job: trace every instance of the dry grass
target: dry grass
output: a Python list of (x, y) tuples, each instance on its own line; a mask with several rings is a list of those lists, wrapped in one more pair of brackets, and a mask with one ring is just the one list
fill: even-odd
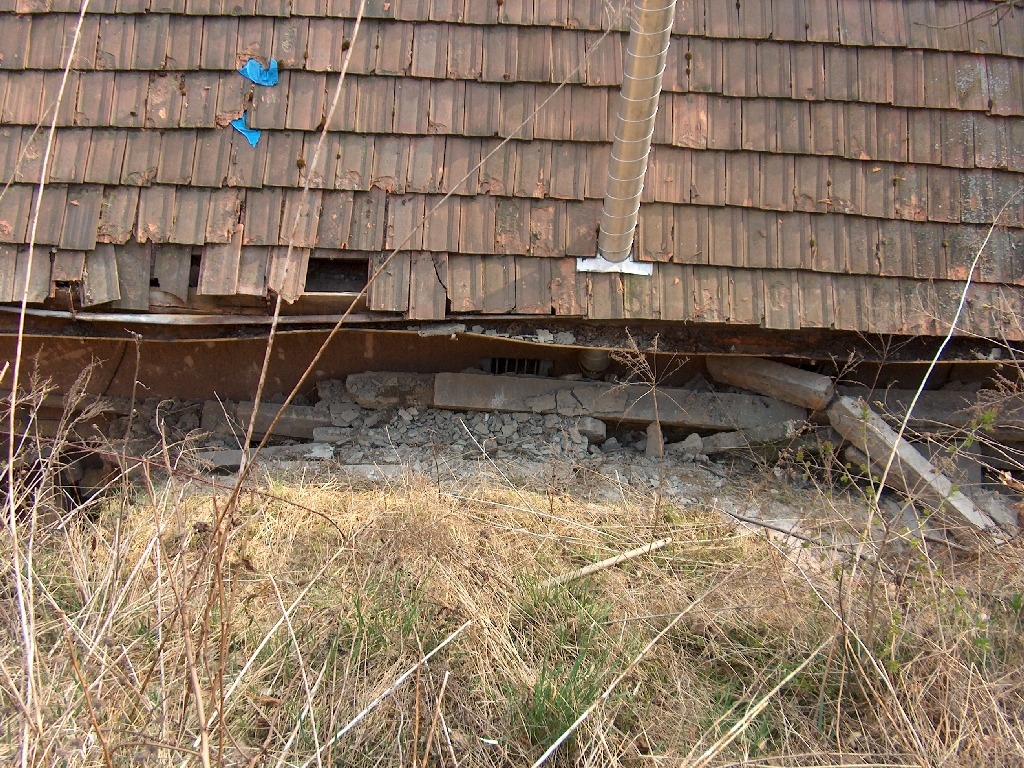
[[(216, 765), (524, 765), (536, 759), (680, 611), (688, 611), (640, 661), (552, 758), (561, 765), (1024, 765), (1022, 737), (1021, 551), (1015, 544), (968, 559), (891, 537), (879, 568), (862, 563), (854, 579), (850, 560), (813, 535), (797, 542), (728, 520), (721, 506), (783, 502), (814, 521), (804, 531), (857, 531), (858, 495), (821, 486), (797, 490), (768, 471), (746, 477), (682, 510), (599, 476), (581, 475), (567, 489), (514, 488), (490, 475), (464, 479), (458, 490), (418, 476), (385, 487), (357, 486), (326, 477), (300, 481), (263, 478), (242, 493), (233, 515), (223, 515), (227, 494), (179, 473), (159, 472), (162, 453), (99, 501), (61, 516), (48, 513), (47, 477), (56, 461), (23, 476), (13, 535), (3, 539), (3, 633), (0, 640), (0, 711), (4, 762), (39, 766)], [(543, 580), (670, 535), (672, 545), (576, 582), (544, 589)], [(14, 545), (20, 552), (35, 653), (28, 664), (12, 565)], [(406, 671), (415, 671), (342, 736), (337, 734)], [(422, 666), (416, 662), (469, 621), (470, 625)], [(28, 668), (34, 676), (35, 698), (26, 702)]]

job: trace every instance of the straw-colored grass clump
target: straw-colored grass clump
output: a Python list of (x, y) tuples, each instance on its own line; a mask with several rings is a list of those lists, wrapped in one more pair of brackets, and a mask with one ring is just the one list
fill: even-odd
[[(483, 478), (465, 481), (458, 493), (416, 476), (385, 487), (354, 486), (335, 480), (255, 483), (225, 516), (228, 493), (174, 477), (117, 487), (92, 510), (51, 521), (21, 511), (14, 538), (4, 540), (4, 632), (0, 647), (4, 762), (37, 765), (523, 765), (535, 760), (597, 700), (608, 694), (550, 758), (559, 765), (841, 765), (1021, 765), (1024, 755), (1021, 739), (1021, 574), (1016, 546), (961, 561), (915, 544), (880, 569), (839, 558), (827, 547), (792, 548), (759, 530), (726, 523), (710, 497), (685, 509), (656, 504), (647, 493), (592, 494), (603, 478), (582, 478), (568, 491), (518, 489)], [(667, 536), (670, 546), (560, 586), (545, 587), (543, 580)], [(836, 503), (812, 490), (787, 493), (793, 505), (835, 512)], [(764, 494), (764, 478), (745, 479), (723, 493), (748, 499), (752, 482)], [(30, 582), (17, 589), (11, 570), (15, 545)], [(414, 671), (377, 704), (374, 699), (414, 666)], [(417, 662), (455, 632), (455, 638), (418, 668)], [(645, 647), (684, 610), (685, 614), (653, 646)], [(19, 601), (27, 603), (25, 632)]]

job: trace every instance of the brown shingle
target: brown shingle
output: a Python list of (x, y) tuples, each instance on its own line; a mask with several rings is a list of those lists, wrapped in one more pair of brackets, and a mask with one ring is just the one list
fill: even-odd
[(902, 47), (907, 45), (906, 34), (906, 21), (904, 15), (904, 0), (871, 0), (872, 41), (875, 46), (887, 46)]
[(708, 99), (708, 149), (736, 149), (740, 147), (742, 126), (741, 111), (741, 100), (711, 96)]
[(849, 214), (861, 214), (864, 209), (864, 183), (865, 163), (832, 158), (829, 162), (829, 207), (831, 211)]
[(374, 151), (374, 137), (349, 134), (342, 134), (335, 182), (334, 186), (338, 189), (361, 190), (369, 190)]
[[(744, 97), (753, 97), (758, 95), (758, 67), (757, 46), (753, 41), (723, 41), (722, 48), (724, 61), (729, 62), (723, 69), (723, 79), (722, 94), (727, 96)], [(786, 92), (790, 91), (788, 77), (786, 81)]]
[(748, 150), (770, 152), (775, 152), (778, 148), (778, 134), (777, 101), (772, 99), (750, 99), (744, 101), (742, 105), (742, 124), (741, 149)]
[(235, 235), (236, 228), (239, 222), (243, 192), (237, 189), (228, 188), (213, 190), (210, 197), (209, 210), (206, 222), (205, 243), (230, 243)]
[(997, 18), (998, 12), (994, 13), (990, 2), (982, 2), (978, 0), (966, 0), (967, 31), (970, 51), (981, 54), (997, 54), (1002, 52), (999, 27), (994, 23)]
[(975, 149), (975, 166), (986, 168), (1007, 168), (1009, 150), (1006, 139), (1005, 121), (1002, 117), (992, 117), (978, 113), (973, 115), (974, 125)]
[(414, 33), (410, 74), (417, 78), (446, 78), (448, 65), (449, 28), (447, 24), (417, 24), (414, 28)]
[(484, 31), (482, 69), (482, 80), (486, 82), (494, 82), (498, 83), (507, 82), (515, 78), (518, 67), (518, 30), (514, 27), (489, 27)]
[(992, 102), (992, 113), (1002, 115), (1024, 115), (1024, 59), (1015, 59), (991, 57), (987, 61), (989, 72), (989, 83)]
[[(302, 155), (304, 166), (299, 169), (299, 186), (304, 185), (308, 179), (311, 188), (325, 188), (330, 189), (334, 187), (340, 154), (342, 135), (334, 132), (327, 132), (321, 133), (311, 132), (304, 135)], [(322, 136), (323, 142), (318, 157), (315, 152)]]
[(924, 105), (925, 99), (924, 53), (920, 51), (897, 51), (893, 52), (894, 70), (894, 81), (893, 104), (900, 106), (918, 107)]
[(707, 147), (708, 137), (708, 97), (703, 94), (687, 94), (678, 96), (673, 100), (672, 121), (673, 130), (672, 143), (676, 146), (697, 149), (703, 149)]
[(218, 73), (204, 73), (187, 73), (183, 79), (184, 91), (180, 119), (180, 125), (184, 128), (213, 128), (216, 124), (216, 110), (218, 99), (218, 93), (221, 77)]
[[(238, 34), (236, 43), (235, 68), (241, 68), (250, 58), (255, 58), (263, 64), (268, 64), (270, 59), (274, 34), (274, 21), (270, 18), (239, 18)], [(334, 20), (323, 20), (332, 24), (342, 24)], [(340, 53), (340, 40), (336, 51)], [(322, 52), (318, 46), (317, 53)]]
[[(534, 137), (555, 140), (565, 140), (570, 137), (571, 125), (571, 89), (567, 86), (558, 90), (552, 85), (537, 85), (536, 90), (536, 101), (539, 111), (534, 122)], [(540, 104), (547, 102), (542, 108)]]
[(892, 218), (894, 214), (894, 186), (895, 168), (890, 164), (886, 163), (868, 164), (864, 176), (864, 215), (879, 218)]
[(694, 204), (705, 205), (724, 205), (726, 176), (725, 169), (725, 153), (712, 151), (692, 152), (691, 191), (691, 199)]
[[(305, 73), (284, 71), (280, 73), (278, 86), (270, 88), (260, 88), (255, 91), (252, 106), (248, 114), (247, 123), (250, 128), (269, 129), (283, 129), (286, 123), (288, 95), (292, 76)], [(352, 80), (354, 85), (357, 81), (362, 86), (361, 81)]]
[(169, 70), (187, 71), (199, 69), (200, 64), (203, 24), (203, 19), (198, 17), (187, 17), (171, 15), (169, 19), (165, 68)]
[(595, 119), (595, 116), (606, 114), (608, 109), (608, 90), (603, 88), (582, 88), (574, 88), (571, 92), (571, 121), (570, 138), (574, 141), (588, 142), (597, 141), (606, 141), (612, 138), (607, 132), (607, 122), (600, 119)]
[(480, 161), (482, 142), (478, 139), (455, 137), (449, 137), (446, 143), (445, 164), (441, 191), (445, 193), (452, 192), (458, 195), (473, 195), (477, 194), (478, 173), (474, 170)]
[(411, 139), (410, 150), (409, 170), (406, 187), (409, 192), (424, 193), (435, 193), (439, 191), (444, 164), (445, 142), (445, 137), (417, 137)]
[(707, 264), (709, 256), (709, 208), (696, 206), (675, 207), (675, 220), (674, 227), (675, 239), (673, 261), (688, 264)]
[(792, 210), (793, 204), (793, 196), (794, 160), (792, 156), (768, 154), (761, 154), (760, 159), (760, 180), (759, 203), (760, 207), (771, 210), (782, 211)]
[[(32, 17), (31, 26), (29, 30), (28, 54), (25, 66), (30, 69), (59, 69), (63, 67), (64, 61), (64, 34), (65, 16), (61, 14), (43, 14)], [(8, 47), (5, 42), (4, 49)]]
[(114, 73), (108, 72), (87, 72), (81, 74), (79, 78), (79, 91), (75, 113), (75, 126), (105, 127), (110, 125), (114, 94)]
[(225, 183), (230, 169), (232, 131), (226, 130), (198, 131), (194, 163), (191, 184), (198, 186), (220, 187)]
[(92, 129), (69, 129), (56, 132), (52, 152), (49, 178), (50, 182), (70, 183), (77, 184), (83, 182), (92, 139)]
[(571, 256), (594, 257), (597, 252), (597, 235), (602, 205), (602, 201), (594, 200), (568, 203), (566, 209), (566, 240), (565, 255)]
[(395, 80), (391, 78), (381, 78), (374, 77), (361, 79), (359, 83), (358, 103), (356, 109), (355, 131), (361, 133), (388, 133), (392, 131), (395, 94)]
[(26, 65), (32, 20), (32, 16), (17, 16), (9, 14), (0, 15), (0, 49), (3, 55), (0, 59), (0, 69), (18, 70), (23, 69)]
[(507, 86), (502, 90), (500, 107), (501, 113), (499, 124), (499, 135), (519, 139), (532, 139), (534, 135), (534, 120), (532, 116), (535, 108), (536, 86), (528, 84), (518, 84), (511, 86)]
[(155, 180), (160, 162), (162, 137), (160, 132), (154, 131), (132, 131), (124, 133), (126, 143), (125, 147), (123, 164), (121, 168), (121, 183), (134, 186), (148, 186)]
[(239, 19), (226, 16), (213, 16), (205, 18), (203, 28), (203, 38), (201, 47), (200, 58), (201, 68), (208, 70), (233, 70), (236, 66), (236, 51), (239, 29)]
[(298, 18), (294, 17), (280, 21), (275, 24), (274, 50), (281, 69), (302, 69), (305, 65), (305, 52), (307, 47), (308, 27), (308, 20), (304, 18)]
[(317, 243), (320, 247), (341, 249), (346, 248), (351, 228), (351, 221), (353, 209), (353, 193), (346, 191), (327, 191), (323, 193), (320, 225), (317, 234)]
[(377, 138), (374, 145), (374, 158), (371, 176), (370, 185), (398, 195), (405, 194), (405, 182), (408, 172), (410, 149), (410, 139), (406, 137), (385, 136)]
[(141, 190), (138, 205), (138, 219), (136, 231), (136, 237), (140, 243), (150, 241), (160, 243), (168, 242), (174, 218), (175, 186), (151, 186)]
[(885, 104), (891, 104), (894, 99), (895, 84), (892, 52), (886, 49), (864, 48), (857, 51), (858, 65), (858, 97), (862, 101)]
[(807, 2), (805, 7), (807, 40), (815, 42), (822, 42), (835, 43), (840, 41), (839, 24), (839, 12), (837, 0), (817, 0), (813, 2)]
[(353, 213), (352, 228), (349, 241), (349, 248), (357, 250), (365, 250), (369, 251), (380, 250), (383, 244), (386, 226), (385, 215), (386, 192), (375, 188), (365, 193), (355, 193), (353, 201)]
[(807, 102), (789, 101), (778, 101), (777, 117), (779, 138), (777, 143), (781, 152), (796, 154), (808, 154), (811, 150), (811, 125), (809, 105)]
[(871, 13), (871, 4), (867, 2), (839, 2), (838, 6), (839, 12), (839, 27), (840, 41), (843, 45), (854, 46), (868, 46), (873, 45)]
[(752, 207), (758, 204), (760, 196), (760, 159), (758, 154), (750, 152), (731, 152), (726, 154), (726, 204), (731, 206)]
[(7, 188), (4, 199), (4, 205), (0, 213), (0, 242), (9, 243), (24, 243), (33, 199), (33, 188), (27, 185), (13, 185)]
[(556, 199), (569, 199), (582, 200), (584, 196), (586, 173), (585, 167), (586, 149), (582, 144), (567, 142), (557, 142), (552, 145), (551, 160), (551, 177), (549, 194)]
[(734, 38), (739, 37), (739, 17), (737, 9), (733, 3), (725, 3), (705, 2), (705, 20), (707, 36), (715, 38)]
[(771, 37), (773, 32), (772, 21), (772, 0), (746, 0), (737, 7), (739, 19), (738, 29), (741, 37), (751, 40), (763, 40)]
[(528, 200), (509, 198), (499, 198), (496, 203), (495, 216), (495, 253), (523, 255), (530, 253), (530, 204)]
[(166, 132), (163, 137), (156, 180), (160, 184), (190, 184), (194, 164), (197, 135), (196, 131), (187, 131), (182, 130)]
[(391, 196), (389, 203), (388, 211), (389, 219), (387, 230), (388, 235), (385, 247), (389, 250), (398, 249), (409, 249), (418, 250), (422, 248), (423, 231), (420, 226), (425, 212), (425, 198), (421, 195)]
[(972, 167), (974, 162), (974, 141), (973, 120), (970, 114), (954, 112), (942, 112), (942, 164), (949, 167), (966, 168)]
[(482, 68), (483, 28), (475, 26), (450, 26), (449, 31), (448, 78), (476, 80), (481, 76)]
[(849, 101), (856, 101), (858, 97), (857, 49), (837, 46), (826, 46), (825, 51), (825, 98), (830, 100)]
[(98, 45), (96, 57), (96, 68), (106, 70), (119, 70), (130, 69), (133, 61), (134, 33), (134, 17), (126, 15), (104, 16), (99, 25)]
[(505, 195), (511, 195), (515, 182), (516, 152), (517, 142), (511, 142), (502, 144), (498, 139), (484, 141), (482, 147), (482, 165), (479, 171), (479, 190), (480, 194)]
[(899, 108), (879, 106), (876, 110), (876, 123), (878, 140), (877, 157), (882, 160), (897, 162), (906, 162), (908, 158), (908, 145), (909, 141), (907, 117), (907, 110)]
[(757, 44), (757, 95), (764, 97), (787, 98), (793, 95), (795, 89), (790, 67), (790, 51), (795, 48), (803, 49), (807, 46), (792, 46), (782, 43), (762, 42)]
[(245, 212), (243, 245), (277, 245), (280, 237), (281, 214), (285, 190), (275, 187), (269, 187), (261, 190), (248, 190), (245, 194)]
[(175, 128), (179, 126), (183, 97), (184, 83), (181, 75), (165, 73), (153, 73), (150, 77), (146, 105), (145, 128)]
[(103, 187), (94, 185), (70, 186), (59, 243), (59, 247), (70, 250), (92, 250), (95, 246), (99, 221)]
[(908, 156), (910, 162), (917, 163), (940, 164), (942, 143), (941, 138), (941, 112), (934, 110), (919, 110), (908, 110), (908, 127), (909, 135)]
[(826, 212), (829, 193), (827, 182), (828, 178), (828, 161), (824, 158), (805, 156), (799, 156), (794, 159), (794, 209), (798, 211), (815, 212)]
[(824, 47), (819, 45), (790, 45), (791, 69), (793, 81), (793, 98), (799, 98), (813, 101), (824, 97), (825, 89), (825, 72)]
[(548, 257), (565, 255), (567, 231), (566, 227), (567, 211), (567, 203), (561, 201), (547, 200), (532, 200), (530, 210), (530, 251), (532, 255)]
[(44, 73), (35, 71), (28, 71), (11, 74), (8, 79), (7, 93), (0, 116), (0, 123), (33, 125), (39, 120), (40, 112), (40, 102)]
[[(649, 163), (648, 172), (644, 190), (645, 198), (653, 201), (680, 204), (689, 203), (691, 182), (691, 154), (689, 150), (663, 146), (658, 146), (653, 148)], [(608, 153), (606, 149), (604, 163), (599, 165), (604, 167), (604, 174), (595, 184), (594, 194), (588, 193), (588, 197), (603, 198), (605, 181), (607, 177), (607, 159)], [(591, 165), (593, 154), (592, 146), (588, 151), (587, 167)]]
[(835, 155), (842, 156), (845, 152), (845, 127), (844, 123), (845, 111), (843, 104), (832, 102), (811, 102), (810, 106), (812, 145), (814, 154), (821, 155)]
[(465, 98), (466, 112), (464, 133), (468, 136), (494, 136), (499, 133), (500, 117), (500, 89), (495, 85), (484, 83), (468, 82), (466, 86)]
[(300, 132), (286, 131), (272, 131), (265, 139), (267, 143), (267, 165), (263, 180), (264, 185), (279, 187), (293, 187), (298, 184), (299, 170), (299, 160), (302, 155), (302, 151), (304, 135)]
[(960, 221), (960, 193), (959, 170), (936, 167), (930, 167), (928, 171), (929, 190), (928, 195), (928, 219), (932, 221), (953, 223)]
[(318, 129), (324, 119), (326, 96), (326, 74), (307, 72), (295, 72), (291, 74), (288, 96), (285, 126), (288, 130), (312, 131)]
[(744, 211), (732, 207), (710, 209), (709, 214), (710, 246), (709, 263), (718, 266), (745, 266), (746, 260), (747, 235), (745, 230)]
[(747, 239), (745, 249), (747, 266), (761, 268), (776, 268), (778, 264), (778, 215), (771, 212), (765, 211), (752, 210), (744, 212), (746, 237)]
[(925, 166), (909, 165), (897, 166), (896, 175), (898, 182), (895, 186), (894, 192), (895, 214), (896, 218), (912, 221), (926, 221), (928, 187), (927, 180), (927, 170)]
[(379, 74), (394, 75), (402, 76), (408, 73), (412, 63), (413, 29), (414, 25), (409, 23), (392, 23), (379, 25), (380, 35), (378, 45), (375, 71)]
[(322, 191), (318, 190), (310, 190), (304, 197), (302, 189), (291, 189), (285, 191), (285, 202), (281, 225), (282, 229), (280, 239), (282, 245), (288, 245), (290, 240), (293, 247), (309, 248), (316, 244), (316, 235), (320, 219)]
[(876, 109), (875, 105), (867, 104), (847, 103), (844, 120), (847, 132), (845, 144), (846, 150), (845, 157), (853, 159), (869, 160), (877, 157), (877, 130)]
[(135, 128), (140, 128), (144, 126), (146, 97), (149, 84), (149, 78), (147, 73), (117, 72), (114, 76), (114, 82), (113, 103), (111, 113), (111, 124), (116, 127)]
[(959, 109), (965, 110), (987, 111), (989, 107), (989, 87), (988, 76), (984, 57), (966, 54), (955, 54), (951, 68)]
[(425, 249), (433, 251), (458, 251), (459, 230), (461, 217), (462, 197), (451, 197), (445, 200), (440, 196), (428, 196), (425, 201), (426, 217), (423, 230), (423, 244)]
[(19, 126), (0, 126), (0, 182), (5, 184), (14, 178), (19, 159), (23, 129)]
[[(623, 68), (622, 35), (613, 33), (606, 36), (596, 33), (588, 33), (585, 38), (585, 43), (588, 53), (585, 80), (588, 85), (616, 86), (621, 85)], [(663, 82), (665, 90), (686, 90), (688, 78), (683, 71), (687, 65), (683, 53), (687, 50), (688, 40), (678, 38), (673, 40), (668, 53), (669, 60), (677, 56), (677, 66), (673, 69), (674, 79), (666, 72)]]
[(517, 148), (517, 164), (515, 174), (515, 183), (514, 194), (519, 197), (529, 197), (542, 198), (547, 196), (549, 189), (551, 177), (551, 160), (552, 146), (549, 142), (534, 141), (521, 143)]
[(689, 89), (694, 92), (721, 93), (723, 86), (723, 50), (721, 41), (701, 38), (691, 38), (689, 42), (692, 56), (690, 63), (690, 76)]

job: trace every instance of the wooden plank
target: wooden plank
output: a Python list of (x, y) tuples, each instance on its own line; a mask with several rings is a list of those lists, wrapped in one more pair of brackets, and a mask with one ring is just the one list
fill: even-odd
[(384, 267), (387, 253), (376, 254), (371, 258), (369, 266), (369, 277), (373, 279), (368, 283), (367, 294), (368, 307), (371, 311), (406, 312), (409, 307), (410, 281), (410, 252), (398, 252)]
[(117, 264), (113, 245), (106, 244), (98, 244), (95, 250), (87, 252), (83, 285), (83, 307), (95, 306), (120, 299), (120, 294)]
[(270, 251), (269, 247), (251, 246), (241, 247), (236, 293), (240, 295), (265, 296), (267, 292), (267, 274), (269, 263)]
[(293, 248), (289, 259), (287, 247), (273, 247), (271, 253), (268, 281), (268, 288), (278, 294), (286, 303), (292, 303), (302, 295), (305, 285), (310, 250), (303, 248)]
[(408, 314), (408, 319), (425, 320), (437, 320), (446, 318), (447, 290), (447, 254), (416, 251), (411, 253), (410, 266), (410, 284)]
[(854, 444), (876, 466), (886, 466), (891, 455), (896, 454), (888, 478), (889, 483), (936, 511), (939, 519), (948, 524), (980, 531), (996, 530), (994, 523), (965, 496), (916, 449), (905, 440), (898, 438), (897, 433), (863, 400), (842, 395), (829, 409), (829, 419), (835, 429)]
[(238, 224), (231, 243), (222, 245), (205, 245), (200, 265), (197, 293), (201, 295), (216, 296), (234, 295), (237, 291), (239, 270), (243, 237), (243, 225)]
[(123, 246), (115, 247), (115, 252), (120, 298), (112, 306), (119, 309), (142, 311), (149, 311), (149, 295), (152, 255), (152, 246), (140, 244), (130, 244)]
[(551, 305), (556, 315), (563, 316), (585, 316), (587, 312), (587, 282), (586, 275), (578, 273), (576, 267), (576, 258), (557, 258), (551, 260), (551, 280), (550, 284), (551, 296)]
[(191, 248), (171, 245), (157, 245), (155, 249), (153, 264), (153, 276), (157, 282), (160, 290), (177, 297), (183, 301), (187, 301), (191, 266)]
[(732, 357), (709, 356), (706, 360), (708, 372), (717, 381), (768, 396), (813, 410), (824, 408), (831, 400), (834, 394), (834, 383), (830, 377), (761, 358), (736, 356)]
[(551, 284), (552, 280), (551, 259), (543, 258), (517, 257), (515, 261), (516, 276), (515, 283), (515, 310), (517, 314), (525, 314), (546, 315), (551, 313), (552, 305)]

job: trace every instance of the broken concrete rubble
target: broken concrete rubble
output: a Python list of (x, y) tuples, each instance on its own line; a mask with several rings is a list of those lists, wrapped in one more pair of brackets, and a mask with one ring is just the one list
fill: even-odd
[[(332, 426), (330, 416), (313, 407), (291, 405), (286, 407), (274, 430), (275, 435), (312, 440), (314, 434), (313, 430), (318, 427)], [(273, 403), (261, 403), (254, 428), (254, 433), (261, 436), (268, 431), (281, 406)], [(247, 426), (253, 412), (253, 402), (239, 402), (235, 411), (239, 424)]]
[(427, 374), (399, 373), (390, 372), (371, 372), (349, 375), (346, 380), (346, 388), (348, 393), (357, 404), (368, 408), (401, 407), (423, 407), (431, 404), (434, 386), (434, 376)]
[(712, 455), (728, 451), (749, 448), (779, 442), (796, 436), (805, 423), (801, 421), (785, 421), (780, 423), (772, 424), (752, 429), (717, 433), (709, 436), (703, 442), (703, 452), (708, 455)]
[(642, 385), (619, 385), (540, 378), (441, 373), (434, 378), (434, 406), (440, 408), (506, 412), (529, 411), (537, 413), (557, 413), (564, 416), (590, 415), (608, 422), (648, 424), (656, 420), (664, 427), (700, 430), (752, 429), (790, 420), (803, 421), (807, 415), (805, 409), (764, 396), (697, 392), (673, 388), (657, 389), (657, 415), (652, 388)]

